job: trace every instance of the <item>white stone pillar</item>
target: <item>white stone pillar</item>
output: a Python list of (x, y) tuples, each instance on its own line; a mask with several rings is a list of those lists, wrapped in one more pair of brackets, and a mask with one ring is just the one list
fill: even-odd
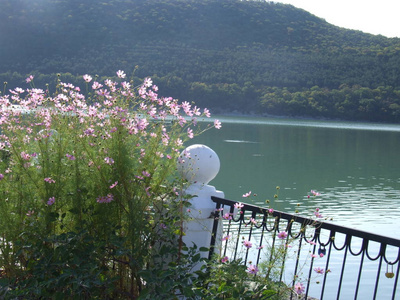
[[(212, 230), (214, 222), (214, 216), (216, 204), (211, 200), (211, 196), (215, 196), (224, 198), (224, 193), (221, 191), (217, 191), (215, 187), (207, 184), (218, 174), (220, 167), (220, 161), (218, 155), (210, 148), (204, 145), (196, 144), (186, 148), (181, 154), (178, 163), (178, 168), (183, 176), (190, 184), (183, 194), (194, 196), (189, 200), (191, 204), (189, 214), (190, 220), (185, 223), (184, 230), (185, 234), (183, 241), (187, 247), (191, 247), (195, 243), (198, 248), (203, 247), (209, 248), (211, 239)], [(220, 222), (216, 238), (216, 247), (214, 253), (218, 253), (218, 244), (220, 244), (222, 232), (222, 222)], [(201, 252), (202, 257), (208, 257), (208, 252)]]

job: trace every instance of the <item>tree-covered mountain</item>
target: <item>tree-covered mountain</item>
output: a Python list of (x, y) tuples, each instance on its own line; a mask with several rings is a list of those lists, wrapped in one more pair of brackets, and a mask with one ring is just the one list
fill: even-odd
[(264, 1), (214, 0), (1, 0), (0, 7), (0, 80), (8, 81), (8, 87), (22, 85), (27, 74), (34, 73), (37, 85), (53, 79), (55, 73), (63, 73), (64, 80), (78, 81), (80, 76), (85, 73), (111, 76), (120, 68), (129, 73), (137, 64), (139, 68), (134, 75), (138, 77), (151, 76), (163, 94), (185, 100), (195, 101), (198, 105), (220, 111), (254, 112), (268, 114), (400, 122), (400, 39), (387, 38), (337, 27), (316, 16), (290, 5)]

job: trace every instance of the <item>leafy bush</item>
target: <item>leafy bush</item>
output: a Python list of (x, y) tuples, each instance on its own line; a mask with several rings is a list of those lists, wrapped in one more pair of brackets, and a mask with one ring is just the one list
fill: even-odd
[[(142, 84), (135, 86), (133, 81), (125, 81), (125, 73), (118, 70), (116, 78), (100, 82), (88, 75), (83, 75), (86, 85), (83, 93), (79, 87), (59, 81), (55, 93), (34, 87), (32, 75), (26, 80), (32, 86), (26, 90), (19, 88), (10, 91), (9, 95), (1, 95), (0, 138), (1, 159), (0, 164), (0, 248), (1, 290), (8, 297), (55, 297), (112, 299), (137, 297), (144, 286), (139, 274), (153, 260), (155, 243), (160, 242), (159, 227), (166, 222), (160, 216), (168, 215), (170, 200), (180, 198), (176, 188), (182, 188), (183, 183), (176, 170), (176, 161), (184, 142), (202, 131), (196, 127), (198, 117), (211, 117), (207, 109), (202, 110), (186, 102), (180, 103), (173, 98), (158, 97), (157, 88), (148, 77)], [(177, 239), (183, 233), (178, 230), (182, 221), (181, 204), (168, 221), (172, 232), (165, 242)], [(221, 126), (216, 119), (213, 125), (209, 123), (206, 128)], [(184, 199), (175, 203), (184, 203)]]

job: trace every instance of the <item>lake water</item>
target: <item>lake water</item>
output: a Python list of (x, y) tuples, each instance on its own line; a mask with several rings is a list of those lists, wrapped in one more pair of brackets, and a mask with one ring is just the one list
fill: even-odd
[[(333, 218), (332, 222), (345, 226), (392, 237), (399, 238), (400, 212), (400, 125), (303, 120), (242, 117), (221, 117), (222, 125), (221, 130), (211, 130), (194, 139), (193, 143), (205, 144), (217, 152), (221, 162), (220, 172), (210, 184), (224, 192), (227, 199), (252, 203), (264, 207), (268, 205), (277, 210), (292, 213), (297, 209), (305, 216), (312, 216), (313, 211), (318, 207), (324, 216)], [(377, 262), (367, 262), (363, 272), (365, 281), (361, 286), (358, 299), (372, 299), (372, 290), (376, 278)], [(343, 253), (332, 256), (330, 267), (334, 271), (330, 274), (326, 289), (336, 294), (339, 271)], [(377, 299), (390, 299), (394, 281), (384, 277), (385, 267), (383, 267)], [(359, 257), (352, 260), (348, 259), (344, 282), (353, 283), (358, 271)], [(354, 299), (354, 286), (344, 284), (340, 299)], [(310, 295), (316, 297), (320, 296), (320, 286), (313, 284), (310, 289)], [(320, 196), (307, 198), (311, 189), (320, 192)], [(242, 198), (242, 195), (250, 191), (257, 197)], [(277, 186), (280, 186), (278, 198), (274, 198)], [(329, 293), (324, 299), (331, 299)], [(396, 293), (400, 296), (400, 287)], [(271, 203), (266, 204), (267, 198)]]
[[(220, 117), (222, 129), (208, 131), (195, 138), (193, 142), (205, 144), (217, 152), (221, 162), (220, 172), (210, 184), (225, 192), (226, 198), (245, 202), (241, 195), (249, 191), (258, 195), (246, 201), (265, 207), (265, 200), (270, 200), (270, 206), (275, 209), (291, 213), (297, 209), (307, 215), (317, 207), (321, 209), (323, 215), (333, 217), (333, 222), (363, 230), (399, 238), (399, 233), (396, 229), (400, 224), (400, 125), (303, 120), (242, 117)], [(321, 192), (321, 196), (308, 198), (308, 194), (311, 189)], [(280, 187), (278, 199), (274, 199), (277, 185)]]
[[(191, 142), (204, 144), (216, 151), (221, 161), (221, 168), (219, 174), (210, 184), (223, 191), (227, 199), (246, 202), (267, 207), (266, 200), (270, 200), (269, 205), (274, 209), (291, 213), (298, 209), (304, 216), (312, 216), (312, 212), (318, 207), (323, 215), (332, 217), (334, 223), (400, 239), (398, 228), (400, 221), (400, 125), (303, 120), (242, 117), (220, 117), (223, 127), (219, 130), (211, 130), (196, 138)], [(383, 286), (383, 293), (379, 299), (389, 299), (391, 281), (389, 287)], [(369, 286), (363, 292), (359, 299), (369, 299), (372, 293)], [(322, 193), (317, 197), (307, 197), (311, 189)], [(256, 192), (257, 197), (241, 198), (248, 191)], [(342, 296), (346, 299), (346, 291), (350, 296), (353, 290), (344, 288)], [(274, 198), (277, 186), (280, 186), (278, 198)], [(376, 279), (376, 273), (371, 271), (370, 280)], [(355, 277), (350, 270), (346, 275)], [(315, 292), (314, 296), (318, 297), (319, 293)]]

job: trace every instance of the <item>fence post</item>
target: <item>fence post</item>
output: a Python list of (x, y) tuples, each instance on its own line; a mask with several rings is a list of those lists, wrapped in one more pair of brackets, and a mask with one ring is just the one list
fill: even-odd
[[(190, 220), (186, 222), (184, 227), (185, 235), (182, 241), (189, 247), (196, 243), (198, 248), (203, 247), (210, 248), (211, 236), (214, 222), (215, 204), (210, 198), (213, 196), (224, 198), (224, 193), (221, 191), (217, 191), (215, 187), (207, 184), (215, 178), (219, 171), (220, 167), (220, 161), (218, 155), (210, 148), (204, 145), (196, 144), (186, 148), (181, 154), (178, 163), (178, 167), (183, 177), (191, 184), (182, 193), (193, 196), (190, 200), (191, 206), (188, 212)], [(208, 252), (201, 252), (202, 257), (208, 258)], [(222, 234), (222, 230), (218, 230), (217, 236), (217, 241), (221, 240), (218, 235)]]

